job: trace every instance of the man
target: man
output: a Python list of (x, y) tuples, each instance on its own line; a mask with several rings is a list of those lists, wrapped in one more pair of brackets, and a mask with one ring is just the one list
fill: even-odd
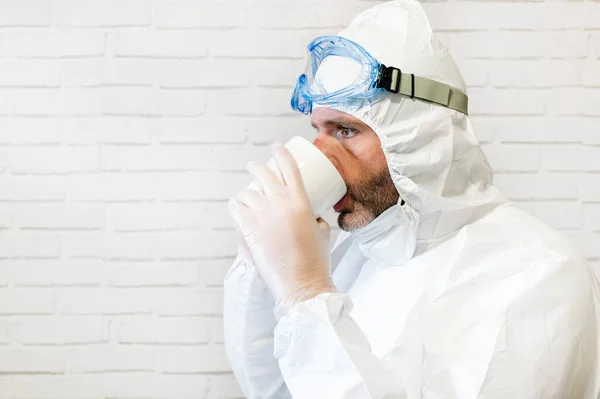
[(314, 67), (299, 79), (291, 104), (309, 116), (318, 134), (314, 144), (332, 161), (345, 180), (349, 192), (335, 207), (342, 232), (329, 255), (327, 223), (314, 220), (296, 163), (281, 145), (272, 146), (283, 181), (262, 165), (250, 164), (247, 169), (261, 183), (261, 191), (244, 190), (230, 202), (230, 211), (243, 237), (240, 253), (226, 278), (224, 318), (226, 350), (237, 379), (248, 398), (573, 398), (596, 399), (600, 391), (600, 290), (585, 262), (576, 254), (565, 237), (507, 202), (492, 184), (492, 171), (473, 134), (467, 114), (464, 83), (451, 57), (433, 35), (425, 14), (416, 1), (402, 0), (381, 4), (357, 16), (338, 37), (319, 38), (309, 45)]

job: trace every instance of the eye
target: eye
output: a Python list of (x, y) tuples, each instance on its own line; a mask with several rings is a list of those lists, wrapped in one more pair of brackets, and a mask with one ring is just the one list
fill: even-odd
[(353, 137), (357, 132), (357, 130), (350, 128), (340, 126), (336, 132), (336, 134), (335, 132), (336, 138), (347, 139)]

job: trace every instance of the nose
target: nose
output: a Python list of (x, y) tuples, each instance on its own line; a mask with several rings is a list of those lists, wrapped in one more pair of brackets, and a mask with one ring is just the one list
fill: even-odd
[(313, 146), (314, 145), (323, 153), (329, 158), (331, 158), (330, 154), (332, 154), (330, 150), (332, 146), (330, 142), (330, 137), (326, 134), (322, 133), (318, 133), (317, 136), (313, 142)]
[(342, 173), (338, 158), (336, 156), (336, 147), (340, 145), (334, 138), (327, 134), (319, 132), (313, 143), (332, 163), (340, 173)]

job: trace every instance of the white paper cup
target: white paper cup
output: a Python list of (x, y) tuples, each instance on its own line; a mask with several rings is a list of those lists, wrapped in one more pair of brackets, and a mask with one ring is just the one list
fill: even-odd
[[(289, 151), (298, 164), (299, 168), (311, 205), (315, 217), (319, 217), (326, 211), (334, 206), (346, 193), (347, 189), (342, 177), (335, 167), (321, 151), (309, 141), (299, 136), (295, 136), (284, 145)], [(274, 171), (280, 180), (282, 180), (277, 166), (275, 161), (272, 157), (267, 163), (267, 167)], [(250, 186), (256, 189), (260, 189), (258, 183), (254, 180)]]

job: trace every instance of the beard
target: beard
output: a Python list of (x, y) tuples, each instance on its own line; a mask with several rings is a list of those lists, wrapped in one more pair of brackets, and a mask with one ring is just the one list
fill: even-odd
[(351, 231), (365, 226), (376, 218), (386, 210), (397, 203), (399, 199), (399, 195), (394, 185), (389, 171), (386, 169), (381, 173), (374, 176), (365, 181), (347, 187), (347, 194), (353, 200), (350, 209), (342, 210), (338, 216), (338, 224), (341, 229), (345, 231)]

